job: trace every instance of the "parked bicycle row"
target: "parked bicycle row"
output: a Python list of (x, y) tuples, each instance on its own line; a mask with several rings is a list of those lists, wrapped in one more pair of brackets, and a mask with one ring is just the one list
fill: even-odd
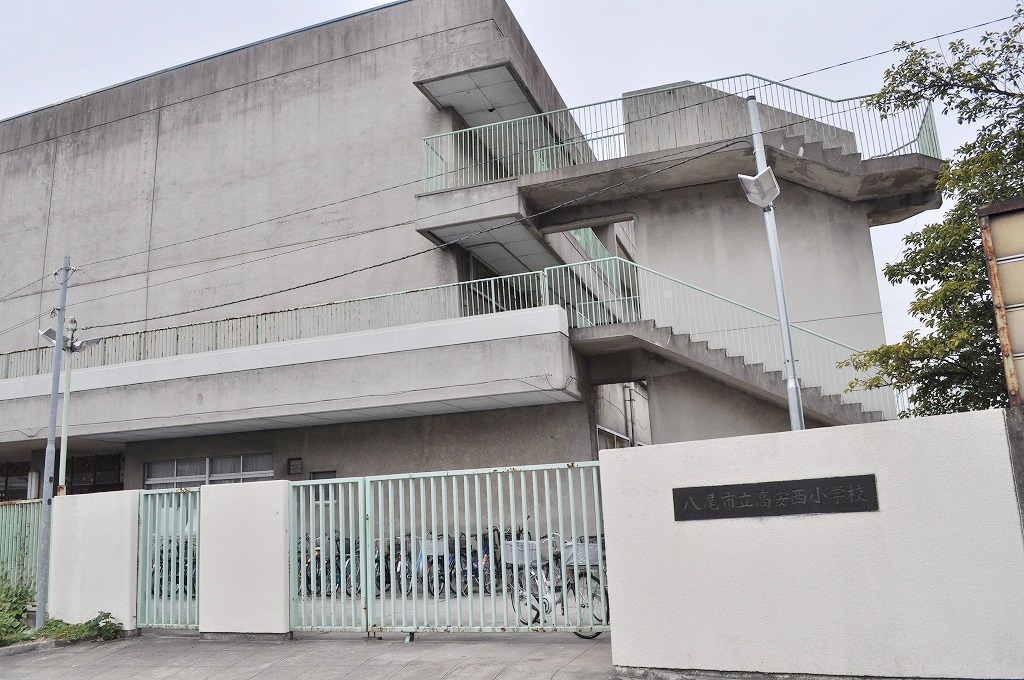
[[(493, 527), (488, 531), (469, 535), (420, 537), (409, 534), (389, 541), (374, 540), (372, 562), (368, 562), (373, 597), (378, 598), (394, 592), (400, 600), (419, 597), (451, 599), (478, 593), (503, 593), (509, 596), (515, 619), (525, 626), (549, 625), (556, 610), (564, 621), (574, 611), (573, 619), (599, 626), (608, 622), (607, 594), (603, 569), (603, 537), (582, 536), (563, 538), (554, 533), (534, 540), (521, 528), (515, 531)], [(345, 539), (335, 530), (333, 538), (306, 536), (297, 548), (300, 595), (337, 599), (343, 593), (350, 598), (362, 595), (361, 548), (358, 540)]]

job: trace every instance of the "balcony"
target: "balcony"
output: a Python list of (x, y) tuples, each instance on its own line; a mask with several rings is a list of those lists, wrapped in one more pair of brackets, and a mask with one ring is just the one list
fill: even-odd
[[(229, 432), (579, 401), (578, 377), (570, 346), (589, 356), (623, 349), (623, 341), (656, 352), (671, 345), (683, 348), (667, 358), (718, 376), (745, 391), (785, 403), (777, 318), (622, 259), (611, 257), (526, 273), (104, 338), (99, 344), (73, 355), (76, 380), (71, 435), (115, 441)], [(794, 342), (802, 386), (830, 400), (830, 407), (846, 405), (875, 419), (897, 415), (890, 390), (844, 392), (854, 371), (835, 367), (856, 349), (795, 325)], [(0, 400), (6, 416), (0, 442), (20, 441), (44, 429), (52, 349), (42, 348), (0, 355)], [(644, 324), (670, 333), (669, 342), (651, 341)], [(603, 328), (613, 331), (603, 338), (566, 330)], [(857, 422), (848, 415), (831, 419), (823, 409), (822, 422)]]
[(802, 138), (802, 143), (836, 151), (835, 157), (858, 155), (859, 161), (917, 154), (933, 159), (941, 159), (931, 103), (887, 116), (863, 104), (860, 98), (834, 100), (749, 74), (698, 83), (690, 83), (627, 95), (621, 98), (477, 126), (424, 138), (422, 191), (426, 193), (470, 187), (506, 179), (669, 150), (709, 146), (751, 135), (745, 98), (753, 94), (759, 101), (762, 127), (780, 149), (782, 139)]

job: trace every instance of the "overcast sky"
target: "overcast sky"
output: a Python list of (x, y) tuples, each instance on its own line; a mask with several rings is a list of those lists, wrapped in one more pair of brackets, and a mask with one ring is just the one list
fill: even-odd
[[(815, 0), (781, 0), (774, 2), (651, 0), (507, 0), (569, 107), (614, 98), (624, 92), (684, 80), (705, 80), (746, 72), (776, 80), (883, 50), (900, 40), (918, 40), (1010, 15), (1014, 9), (1010, 0), (862, 0), (856, 3)], [(192, 60), (382, 4), (363, 0), (177, 0), (173, 3), (138, 0), (53, 0), (33, 3), (4, 0), (0, 23), (0, 119)], [(900, 224), (872, 228), (886, 330), (890, 342), (915, 325), (905, 312), (913, 289), (890, 287), (881, 275), (882, 265), (900, 258), (902, 235), (940, 217), (933, 210)], [(883, 71), (895, 58), (889, 54), (792, 81), (792, 85), (835, 99), (871, 93), (881, 87)], [(973, 134), (948, 119), (939, 119), (940, 142), (946, 156)], [(955, 35), (974, 41), (984, 28)], [(1005, 21), (987, 29), (1001, 30), (1010, 24)]]

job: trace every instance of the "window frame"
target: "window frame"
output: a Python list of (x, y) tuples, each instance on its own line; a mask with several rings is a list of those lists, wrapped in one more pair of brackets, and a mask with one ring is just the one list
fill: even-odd
[[(179, 488), (189, 488), (203, 485), (273, 480), (275, 463), (273, 453), (269, 451), (256, 451), (245, 453), (186, 458), (150, 460), (144, 463), (143, 489), (148, 490)], [(237, 456), (239, 463), (238, 472), (218, 473), (211, 473), (212, 460), (219, 458), (231, 458)], [(205, 469), (204, 474), (178, 475), (178, 464), (185, 461), (192, 462), (197, 460), (205, 460)], [(269, 456), (270, 464), (269, 470), (244, 471), (246, 456)], [(174, 475), (169, 477), (149, 477), (149, 466), (158, 463), (174, 463)]]

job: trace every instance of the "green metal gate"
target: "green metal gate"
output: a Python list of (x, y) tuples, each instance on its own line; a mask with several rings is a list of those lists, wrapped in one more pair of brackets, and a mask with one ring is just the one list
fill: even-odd
[(10, 501), (0, 503), (0, 574), (13, 584), (35, 587), (38, 562), (39, 527), (41, 512), (41, 500), (28, 500), (26, 501)]
[(489, 632), (572, 632), (587, 635), (610, 630), (598, 462), (422, 473), (293, 483), (291, 528), (297, 539), (291, 547), (292, 629), (299, 630), (393, 631), (410, 633), (432, 631)]
[(199, 490), (195, 488), (142, 491), (140, 501), (139, 550), (137, 607), (138, 626), (198, 629), (200, 496)]

